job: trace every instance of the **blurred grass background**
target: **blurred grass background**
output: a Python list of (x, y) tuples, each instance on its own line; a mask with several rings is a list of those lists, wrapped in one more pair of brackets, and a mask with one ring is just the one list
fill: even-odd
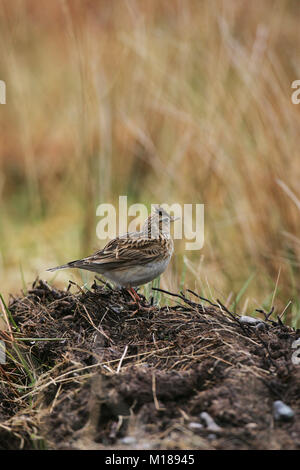
[[(299, 2), (295, 0), (269, 0), (250, 2), (246, 0), (55, 0), (51, 2), (31, 0), (0, 1), (0, 77), (7, 85), (7, 105), (0, 105), (0, 260), (1, 292), (6, 296), (31, 283), (37, 275), (49, 280), (53, 278), (45, 269), (88, 254), (102, 244), (96, 238), (96, 207), (103, 202), (117, 203), (119, 195), (128, 195), (128, 203), (205, 203), (205, 245), (200, 252), (184, 252), (184, 242), (176, 242), (176, 254), (171, 265), (161, 279), (161, 288), (176, 290), (183, 285), (209, 297), (218, 298), (248, 313), (259, 307), (269, 308), (275, 302), (278, 315), (283, 312), (289, 322), (299, 325), (300, 199), (299, 131), (300, 107), (291, 103), (291, 81), (300, 78)], [(61, 287), (70, 279), (80, 279), (80, 273), (65, 271), (56, 276), (55, 282)]]

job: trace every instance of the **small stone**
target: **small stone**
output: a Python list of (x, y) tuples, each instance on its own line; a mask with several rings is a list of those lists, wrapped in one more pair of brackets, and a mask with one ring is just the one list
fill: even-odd
[(203, 425), (201, 423), (195, 422), (190, 422), (188, 426), (192, 429), (203, 429)]
[(251, 422), (247, 424), (246, 424), (245, 428), (249, 429), (250, 430), (256, 429), (257, 428), (257, 424), (252, 422)]
[(206, 412), (202, 412), (200, 415), (200, 418), (204, 421), (206, 425), (206, 429), (210, 431), (219, 432), (223, 429), (222, 428), (216, 424), (212, 417)]
[(262, 331), (268, 328), (268, 327), (267, 323), (263, 322), (258, 323), (256, 325), (256, 329)]
[(278, 400), (273, 403), (273, 411), (274, 419), (280, 421), (288, 421), (292, 420), (294, 416), (294, 412), (291, 407), (290, 407), (280, 400)]
[(122, 312), (125, 309), (121, 306), (114, 306), (116, 305), (112, 306), (111, 304), (110, 308), (113, 312), (118, 314)]
[(242, 316), (239, 318), (239, 322), (245, 324), (252, 325), (263, 324), (263, 321), (260, 319), (248, 316)]
[(125, 437), (120, 439), (120, 442), (126, 445), (131, 445), (136, 443), (136, 438), (132, 436), (125, 436)]

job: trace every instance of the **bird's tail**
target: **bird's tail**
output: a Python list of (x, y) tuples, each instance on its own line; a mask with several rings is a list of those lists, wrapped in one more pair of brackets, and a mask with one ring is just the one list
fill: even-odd
[(47, 269), (47, 271), (53, 272), (57, 270), (68, 268), (76, 268), (78, 260), (74, 261), (73, 261), (66, 264), (51, 268)]

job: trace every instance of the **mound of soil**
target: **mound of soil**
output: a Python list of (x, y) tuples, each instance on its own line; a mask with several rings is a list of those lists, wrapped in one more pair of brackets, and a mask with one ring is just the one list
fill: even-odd
[[(107, 286), (94, 284), (91, 291), (60, 291), (39, 280), (27, 294), (11, 301), (8, 309), (16, 326), (0, 334), (8, 349), (6, 364), (1, 365), (0, 447), (7, 449), (30, 448), (69, 449), (300, 449), (299, 394), (300, 365), (292, 364), (292, 343), (300, 336), (299, 332), (262, 312), (261, 322), (252, 322), (231, 312), (220, 303), (214, 305), (190, 291), (189, 298), (182, 294), (173, 296), (179, 302), (174, 306), (158, 306), (142, 297), (139, 312), (127, 291), (114, 290)], [(294, 415), (286, 413), (274, 415), (274, 404), (278, 399), (293, 409)]]

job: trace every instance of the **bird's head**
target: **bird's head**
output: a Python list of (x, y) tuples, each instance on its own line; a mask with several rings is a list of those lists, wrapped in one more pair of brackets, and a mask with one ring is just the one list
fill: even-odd
[(151, 238), (156, 238), (161, 235), (169, 237), (170, 235), (170, 224), (179, 218), (171, 215), (165, 210), (161, 206), (156, 206), (152, 215), (149, 216), (144, 225), (144, 229)]

